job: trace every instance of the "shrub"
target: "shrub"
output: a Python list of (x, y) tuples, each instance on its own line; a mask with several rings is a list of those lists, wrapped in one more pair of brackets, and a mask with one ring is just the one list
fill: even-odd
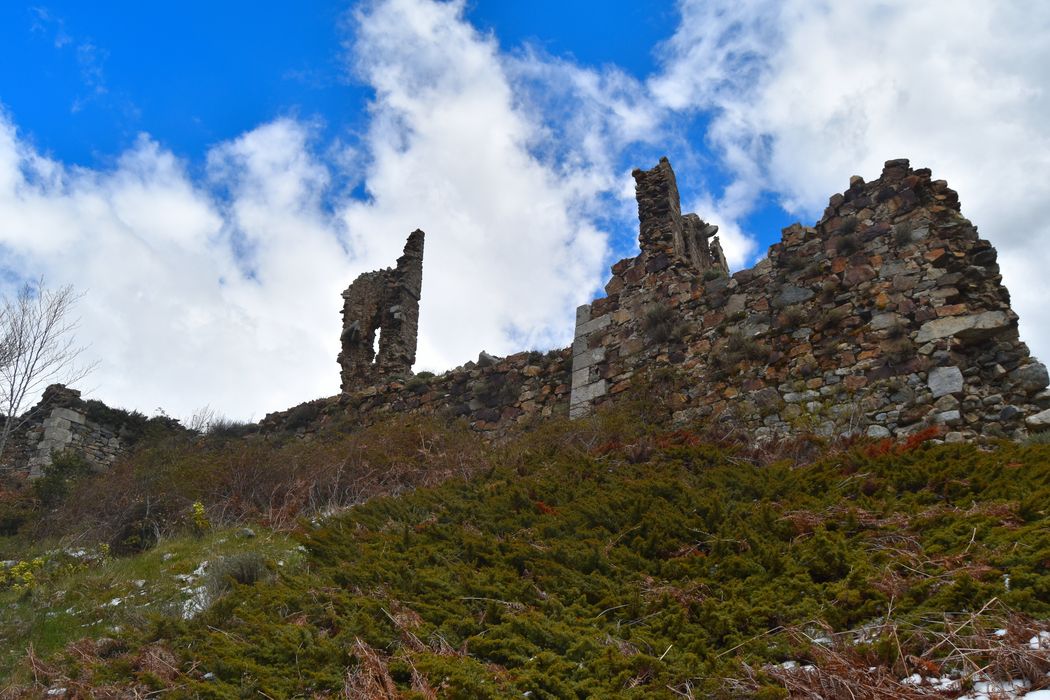
[(1022, 443), (1026, 445), (1050, 445), (1050, 432), (1042, 432), (1040, 433), (1035, 433), (1028, 435)]
[(847, 257), (851, 256), (859, 251), (861, 247), (860, 242), (856, 235), (849, 233), (845, 233), (836, 238), (835, 242), (836, 252), (841, 256)]
[(488, 407), (492, 408), (506, 406), (517, 402), (521, 389), (520, 378), (516, 377), (514, 381), (510, 380), (510, 375), (498, 374), (491, 374), (476, 381), (471, 388), (475, 396)]
[(860, 223), (859, 219), (853, 215), (843, 220), (837, 231), (838, 234), (842, 236), (847, 236), (856, 232), (859, 227)]
[(35, 481), (33, 485), (36, 496), (44, 506), (51, 507), (56, 505), (68, 496), (75, 484), (86, 476), (92, 473), (91, 466), (82, 455), (71, 451), (53, 453), (51, 464), (43, 468), (43, 475)]
[(116, 556), (126, 556), (141, 553), (154, 547), (158, 542), (164, 522), (168, 519), (166, 509), (147, 500), (133, 506), (123, 513), (117, 532), (110, 542), (110, 551)]
[(782, 311), (777, 320), (780, 327), (788, 330), (800, 327), (807, 318), (807, 312), (801, 306), (793, 305)]
[(882, 344), (882, 350), (888, 362), (892, 364), (900, 364), (910, 359), (915, 356), (916, 349), (914, 344), (906, 335), (902, 335), (895, 338), (888, 340)]
[(305, 428), (315, 422), (320, 415), (324, 405), (321, 401), (314, 401), (302, 404), (292, 409), (285, 418), (282, 429), (287, 431), (294, 432), (302, 428)]
[(257, 426), (252, 423), (228, 418), (224, 416), (218, 416), (211, 421), (207, 427), (207, 434), (209, 438), (224, 439), (233, 439), (243, 437), (258, 430)]
[(219, 558), (211, 562), (206, 569), (206, 576), (203, 583), (208, 594), (209, 600), (215, 600), (230, 590), (235, 585), (252, 585), (258, 582), (268, 579), (271, 575), (266, 559), (259, 551), (244, 551)]
[(430, 372), (420, 372), (407, 379), (405, 386), (406, 390), (419, 394), (423, 394), (430, 385), (430, 381), (435, 375)]
[(895, 224), (893, 231), (893, 242), (899, 247), (903, 247), (909, 244), (913, 241), (913, 237), (911, 227), (905, 222)]
[(400, 415), (353, 432), (322, 431), (314, 441), (284, 440), (265, 436), (249, 441), (202, 441), (185, 437), (167, 438), (142, 444), (103, 473), (83, 477), (65, 499), (35, 522), (32, 531), (37, 537), (59, 537), (73, 533), (97, 541), (112, 542), (115, 554), (149, 549), (160, 535), (193, 528), (192, 505), (199, 501), (215, 528), (255, 519), (275, 528), (293, 528), (300, 516), (326, 513), (360, 503), (374, 496), (399, 493), (419, 485), (436, 483), (454, 476), (466, 477), (489, 467), (482, 439), (465, 424), (447, 422), (436, 417)]
[(803, 257), (796, 252), (786, 255), (780, 255), (778, 261), (783, 268), (789, 272), (795, 273), (800, 272), (807, 267), (807, 259)]
[(726, 351), (728, 358), (733, 364), (744, 360), (755, 361), (768, 359), (770, 355), (769, 349), (754, 338), (744, 333), (732, 333), (727, 336)]
[(645, 314), (642, 324), (643, 329), (653, 342), (660, 343), (675, 342), (681, 340), (684, 334), (684, 325), (678, 322), (673, 311), (665, 305), (657, 305), (648, 310)]
[(820, 303), (827, 304), (833, 302), (835, 298), (838, 294), (841, 288), (841, 284), (837, 277), (835, 278), (829, 278), (823, 283), (819, 297)]

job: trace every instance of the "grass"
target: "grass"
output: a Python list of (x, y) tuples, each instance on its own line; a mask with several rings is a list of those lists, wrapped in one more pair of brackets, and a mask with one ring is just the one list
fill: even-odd
[(9, 678), (30, 647), (39, 656), (52, 655), (80, 638), (118, 636), (125, 630), (143, 627), (154, 616), (181, 618), (195, 587), (210, 583), (204, 572), (196, 573), (203, 562), (222, 562), (225, 558), (260, 557), (294, 566), (303, 556), (287, 536), (272, 532), (250, 540), (239, 537), (236, 530), (225, 529), (200, 538), (185, 536), (163, 542), (148, 552), (132, 557), (121, 558), (109, 556), (105, 545), (86, 547), (61, 546), (59, 542), (43, 543), (21, 553), (25, 559), (40, 558), (43, 562), (30, 589), (22, 591), (12, 589), (0, 590), (0, 679)]
[[(164, 541), (154, 550), (123, 560), (106, 559), (72, 575), (44, 579), (27, 599), (4, 599), (22, 613), (5, 643), (38, 651), (13, 677), (27, 692), (56, 683), (85, 692), (170, 690), (172, 697), (404, 697), (409, 698), (718, 697), (739, 694), (781, 698), (794, 679), (767, 669), (785, 660), (808, 661), (836, 673), (877, 666), (887, 677), (904, 678), (922, 661), (962, 674), (973, 672), (939, 640), (960, 613), (989, 624), (1008, 617), (1022, 638), (1050, 616), (1050, 446), (1004, 444), (989, 452), (970, 446), (883, 442), (830, 446), (813, 459), (811, 449), (764, 453), (747, 446), (713, 442), (704, 433), (662, 430), (654, 416), (619, 412), (575, 423), (555, 421), (506, 443), (463, 456), (489, 465), (459, 478), (371, 499), (331, 517), (302, 520), (292, 536), (269, 534), (243, 541), (232, 530)], [(191, 619), (182, 618), (179, 575), (192, 575), (202, 560), (232, 560), (236, 551), (249, 551), (246, 576), (223, 577), (225, 591)], [(67, 644), (76, 634), (119, 638), (118, 652)], [(37, 628), (29, 622), (72, 606), (78, 619)], [(111, 609), (103, 604), (115, 596), (144, 602)], [(455, 450), (428, 458), (438, 467), (457, 458)], [(825, 637), (836, 640), (835, 654), (823, 653)], [(84, 592), (72, 592), (73, 581), (84, 581)]]

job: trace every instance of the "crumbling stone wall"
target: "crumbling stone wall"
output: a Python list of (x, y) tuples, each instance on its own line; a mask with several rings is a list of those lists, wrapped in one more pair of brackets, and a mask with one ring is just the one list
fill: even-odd
[(80, 455), (99, 471), (113, 464), (126, 447), (117, 427), (104, 425), (90, 419), (90, 413), (79, 392), (62, 385), (52, 385), (46, 389), (40, 402), (30, 412), (24, 425), (13, 437), (11, 449), (4, 459), (7, 464), (32, 478), (42, 476), (45, 468), (51, 464), (52, 454), (69, 450)]
[(862, 431), (877, 437), (906, 435), (929, 425), (944, 425), (950, 440), (1022, 435), (1050, 424), (1050, 395), (1046, 367), (1032, 359), (1017, 333), (1017, 320), (1001, 281), (994, 249), (961, 214), (957, 195), (927, 169), (912, 170), (907, 160), (891, 160), (874, 183), (852, 177), (848, 191), (832, 196), (825, 214), (815, 226), (792, 225), (759, 265), (729, 276), (710, 228), (680, 212), (674, 175), (665, 158), (653, 171), (635, 171), (640, 223), (640, 255), (614, 264), (605, 297), (577, 309), (570, 414), (579, 417), (626, 389), (635, 374), (657, 367), (678, 367), (689, 385), (673, 399), (678, 419), (725, 419), (760, 438), (809, 428), (825, 434)]
[[(415, 361), (418, 326), (419, 302), (421, 297), (424, 232), (416, 229), (409, 237), (402, 256), (397, 260), (396, 268), (366, 273), (358, 277), (343, 294), (341, 350), (338, 359), (341, 369), (342, 390), (346, 392), (375, 383), (383, 377), (411, 374), (411, 368)], [(377, 331), (379, 335), (378, 354), (375, 348)]]
[(476, 431), (497, 435), (509, 428), (540, 418), (566, 415), (568, 405), (571, 358), (568, 348), (547, 353), (523, 352), (501, 358), (481, 353), (478, 360), (434, 377), (417, 376), (380, 382), (328, 399), (321, 399), (284, 411), (268, 414), (259, 425), (262, 432), (295, 432), (306, 437), (333, 422), (350, 420), (357, 427), (369, 425), (393, 413), (436, 414), (466, 420)]

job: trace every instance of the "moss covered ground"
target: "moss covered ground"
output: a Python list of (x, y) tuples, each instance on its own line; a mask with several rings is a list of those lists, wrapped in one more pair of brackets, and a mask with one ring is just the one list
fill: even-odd
[[(36, 616), (2, 639), (20, 664), (7, 666), (9, 698), (60, 686), (81, 693), (166, 692), (172, 697), (653, 698), (729, 696), (786, 697), (788, 685), (774, 671), (782, 661), (822, 663), (828, 649), (847, 647), (856, 664), (898, 677), (930, 668), (962, 678), (976, 673), (982, 659), (954, 656), (945, 635), (995, 630), (1017, 640), (1039, 632), (1050, 615), (1050, 446), (1005, 443), (989, 451), (966, 445), (859, 443), (824, 449), (810, 457), (776, 459), (685, 431), (625, 430), (614, 421), (598, 428), (556, 423), (497, 447), (472, 447), (471, 460), (485, 468), (390, 496), (379, 496), (333, 515), (303, 517), (289, 534), (239, 538), (235, 529), (207, 535), (173, 534), (152, 550), (123, 559), (104, 558), (63, 574), (54, 572), (29, 592), (4, 592), (8, 625), (15, 609)], [(216, 566), (203, 604), (187, 613), (184, 584), (160, 584), (206, 560), (231, 562), (242, 551), (256, 551), (255, 573)], [(74, 635), (107, 640), (75, 643), (65, 634), (48, 642), (44, 624), (69, 606), (78, 610), (77, 625), (98, 613), (103, 621)], [(101, 599), (131, 600), (145, 587), (158, 602), (121, 617)], [(90, 589), (97, 609), (68, 597)], [(1034, 680), (1047, 670), (1036, 653)]]

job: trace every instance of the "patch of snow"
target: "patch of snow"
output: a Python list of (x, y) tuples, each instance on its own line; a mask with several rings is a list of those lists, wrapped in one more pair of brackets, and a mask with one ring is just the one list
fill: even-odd
[(1026, 696), (1025, 691), (1031, 686), (1026, 680), (992, 681), (978, 681), (974, 683), (973, 692), (960, 697), (959, 700), (1012, 700)]
[(1034, 650), (1046, 649), (1050, 649), (1050, 631), (1042, 631), (1037, 635), (1032, 637), (1029, 641), (1029, 647)]
[(206, 609), (210, 602), (206, 587), (202, 586), (196, 588), (188, 589), (190, 596), (183, 604), (182, 615), (184, 619), (190, 619)]

